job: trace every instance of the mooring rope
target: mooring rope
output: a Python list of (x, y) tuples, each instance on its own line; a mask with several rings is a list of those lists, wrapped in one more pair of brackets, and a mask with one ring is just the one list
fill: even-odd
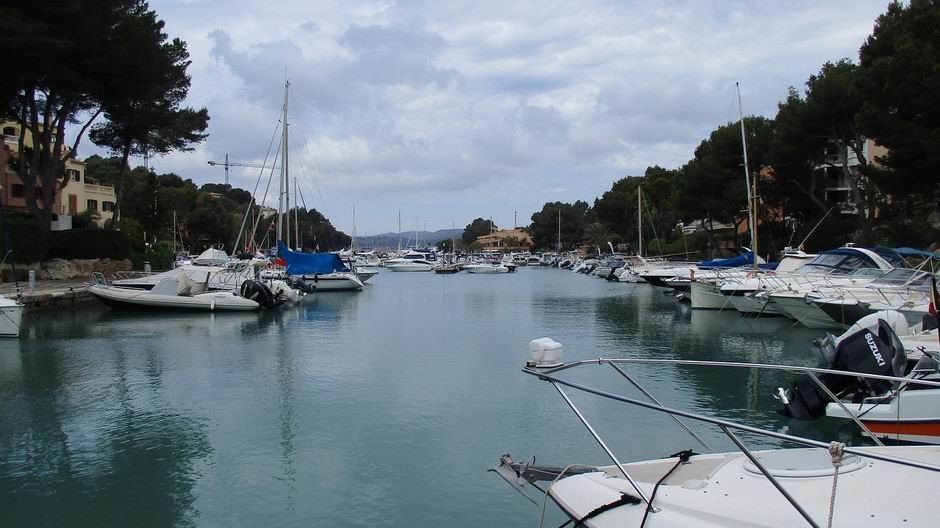
[(843, 461), (845, 444), (840, 442), (834, 441), (830, 443), (829, 450), (834, 470), (829, 508), (828, 521), (828, 528), (832, 528), (832, 523), (833, 519), (839, 471)]

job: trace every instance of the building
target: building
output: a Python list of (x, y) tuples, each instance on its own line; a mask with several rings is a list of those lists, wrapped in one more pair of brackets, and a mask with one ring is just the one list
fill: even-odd
[[(54, 208), (53, 229), (67, 229), (71, 227), (71, 217), (90, 210), (95, 212), (99, 226), (111, 219), (116, 196), (113, 186), (102, 185), (92, 179), (86, 177), (84, 162), (72, 158), (66, 164), (65, 171), (66, 185), (55, 195)], [(20, 129), (21, 125), (13, 122), (2, 122), (3, 148), (0, 157), (0, 198), (5, 206), (13, 210), (27, 210), (24, 194), (23, 183), (17, 172), (10, 168), (8, 160), (17, 156)], [(23, 138), (27, 148), (32, 147), (32, 137), (27, 133)]]
[(484, 249), (493, 251), (506, 250), (512, 251), (519, 250), (527, 250), (533, 246), (533, 242), (530, 235), (523, 230), (519, 229), (514, 229), (510, 230), (501, 230), (495, 231), (489, 234), (477, 237), (476, 241), (482, 245)]
[[(825, 202), (835, 204), (841, 214), (858, 215), (858, 205), (855, 200), (849, 178), (843, 170), (843, 162), (850, 172), (855, 172), (859, 170), (861, 164), (855, 152), (846, 145), (833, 142), (827, 146), (825, 154), (825, 162), (816, 166), (815, 170), (823, 174), (822, 182), (825, 186)], [(866, 139), (863, 148), (863, 157), (868, 165), (877, 165), (876, 158), (887, 155), (887, 149), (876, 144), (874, 140)]]

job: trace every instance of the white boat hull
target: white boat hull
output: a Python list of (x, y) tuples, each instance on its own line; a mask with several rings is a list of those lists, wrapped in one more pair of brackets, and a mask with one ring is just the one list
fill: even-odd
[(482, 274), (490, 274), (509, 273), (509, 268), (502, 265), (478, 265), (476, 266), (471, 266), (466, 268), (467, 273)]
[[(884, 440), (933, 444), (940, 444), (940, 393), (940, 389), (903, 390), (899, 396), (892, 398), (890, 402), (874, 404), (844, 404), (850, 413), (861, 418), (862, 423), (878, 438)], [(826, 409), (826, 416), (849, 419), (849, 415), (844, 412), (838, 404), (830, 403)], [(936, 340), (936, 335), (931, 336)]]
[(196, 294), (191, 296), (170, 295), (155, 293), (147, 290), (97, 285), (93, 285), (88, 287), (88, 292), (108, 304), (119, 306), (133, 306), (149, 308), (201, 310), (212, 311), (250, 311), (260, 309), (260, 304), (252, 300), (243, 298), (231, 292), (212, 292)]
[[(647, 525), (661, 528), (807, 526), (806, 521), (797, 511), (742, 453), (694, 455), (689, 462), (676, 466), (678, 459), (670, 458), (627, 464), (623, 466), (647, 497), (652, 496), (655, 484), (675, 466), (675, 471), (663, 481), (655, 497), (656, 512), (648, 514)], [(934, 502), (936, 474), (850, 455), (843, 460), (840, 470), (832, 526), (873, 527), (892, 526), (925, 527), (937, 526)], [(823, 449), (784, 449), (772, 451), (757, 451), (753, 453), (787, 491), (820, 526), (827, 526), (833, 482), (833, 470), (830, 455)], [(621, 500), (624, 494), (637, 496), (631, 484), (612, 466), (592, 472), (560, 479), (551, 486), (550, 493), (560, 507), (573, 519), (581, 519), (598, 508)], [(645, 504), (641, 502), (612, 508), (587, 520), (583, 525), (594, 528), (613, 528), (640, 526), (646, 512)], [(940, 464), (940, 448), (932, 446), (858, 448), (863, 451), (933, 464)], [(904, 500), (886, 500), (883, 494), (886, 484), (903, 491)]]
[(23, 313), (25, 306), (11, 299), (1, 298), (2, 303), (0, 306), (0, 337), (19, 337)]
[(818, 329), (843, 328), (820, 309), (811, 303), (806, 303), (804, 297), (782, 296), (772, 296), (772, 305), (782, 313), (793, 319), (798, 321), (806, 327)]
[(433, 267), (429, 264), (419, 263), (416, 262), (412, 263), (401, 263), (389, 264), (387, 263), (385, 267), (389, 270), (395, 272), (429, 272), (433, 270)]
[(363, 288), (363, 282), (352, 272), (341, 272), (319, 275), (303, 276), (304, 281), (309, 284), (313, 284), (317, 291), (346, 291), (359, 290)]
[(719, 310), (730, 308), (728, 301), (728, 297), (722, 295), (719, 285), (714, 283), (698, 281), (692, 281), (690, 285), (691, 295), (691, 309)]
[(758, 298), (748, 295), (736, 295), (729, 296), (730, 302), (739, 313), (751, 315), (783, 315), (775, 308), (773, 303), (769, 303), (766, 298)]

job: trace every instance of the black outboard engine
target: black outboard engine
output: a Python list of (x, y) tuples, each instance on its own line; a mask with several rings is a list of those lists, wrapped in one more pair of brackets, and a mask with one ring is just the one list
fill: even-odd
[[(837, 340), (827, 339), (829, 347), (824, 343), (820, 349), (831, 352), (830, 363), (824, 368), (867, 374), (894, 376), (904, 376), (907, 358), (902, 344), (889, 323), (879, 317), (877, 324), (867, 326), (845, 333)], [(777, 396), (785, 405), (779, 412), (783, 415), (802, 420), (816, 419), (823, 415), (830, 398), (807, 374), (794, 381), (788, 389), (777, 388)], [(893, 382), (822, 373), (818, 378), (837, 397), (859, 403), (865, 398), (881, 395), (891, 389)]]
[(269, 308), (275, 307), (283, 303), (283, 300), (279, 300), (266, 285), (259, 281), (248, 279), (241, 284), (239, 292), (241, 296), (259, 303), (262, 307)]

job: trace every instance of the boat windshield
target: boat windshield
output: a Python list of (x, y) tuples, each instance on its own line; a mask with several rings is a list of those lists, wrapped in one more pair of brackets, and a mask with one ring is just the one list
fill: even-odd
[(926, 272), (907, 268), (895, 268), (877, 279), (876, 282), (883, 284), (894, 285), (906, 285), (918, 283), (923, 279), (929, 275)]
[[(819, 273), (846, 274), (860, 269), (873, 268), (878, 271), (877, 265), (869, 258), (855, 254), (833, 253), (824, 253), (818, 255), (811, 261), (797, 270), (800, 273)], [(879, 270), (876, 276), (882, 274)]]

